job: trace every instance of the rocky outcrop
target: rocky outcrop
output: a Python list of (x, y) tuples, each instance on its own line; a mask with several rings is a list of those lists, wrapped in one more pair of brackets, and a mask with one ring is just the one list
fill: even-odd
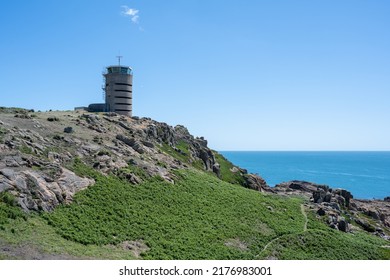
[(10, 191), (16, 198), (21, 207), (26, 211), (51, 211), (59, 204), (71, 202), (74, 194), (81, 190), (86, 188), (94, 183), (94, 180), (80, 177), (74, 173), (66, 169), (56, 165), (46, 167), (45, 171), (37, 171), (29, 169), (18, 171), (8, 168), (0, 169), (0, 191)]
[(352, 223), (354, 223), (366, 231), (390, 240), (390, 237), (384, 233), (390, 230), (390, 203), (385, 200), (362, 200), (354, 199), (352, 194), (348, 191), (343, 189), (333, 189), (328, 186), (302, 181), (293, 181), (282, 183), (274, 187), (274, 191), (280, 194), (299, 194), (307, 197), (311, 202), (311, 207), (320, 217), (324, 217), (329, 226), (335, 229), (346, 232), (351, 231), (353, 227)]
[(256, 190), (262, 192), (270, 192), (275, 193), (273, 189), (269, 187), (264, 179), (259, 176), (255, 174), (246, 174), (244, 175), (245, 181), (245, 186), (250, 189)]
[(131, 147), (140, 154), (142, 154), (145, 152), (143, 146), (143, 144), (139, 141), (138, 141), (133, 138), (129, 138), (119, 134), (119, 135), (116, 136), (116, 140), (117, 139), (121, 141)]
[(382, 235), (383, 230), (382, 228), (390, 229), (390, 202), (382, 200), (368, 200), (352, 199), (350, 205), (351, 210), (354, 214), (356, 223), (363, 224), (361, 221), (365, 222), (371, 225), (371, 227), (365, 227), (370, 228), (370, 232), (372, 227), (376, 229), (374, 230), (380, 235)]
[(143, 130), (147, 138), (147, 139), (156, 141), (159, 143), (165, 143), (171, 146), (173, 146), (178, 143), (177, 142), (177, 137), (175, 137), (175, 132), (174, 128), (165, 123), (161, 123), (155, 122), (148, 118), (144, 118), (139, 121), (144, 121), (148, 123), (147, 127)]
[[(216, 159), (213, 151), (207, 147), (207, 141), (202, 137), (193, 137), (185, 126), (179, 125), (172, 127), (165, 123), (154, 121), (149, 118), (127, 117), (111, 113), (101, 115), (89, 113), (75, 112), (56, 112), (52, 111), (44, 113), (39, 112), (33, 115), (27, 110), (0, 109), (0, 170), (9, 177), (1, 174), (0, 181), (0, 191), (10, 191), (16, 195), (21, 205), (26, 211), (37, 210), (49, 211), (58, 204), (70, 202), (74, 193), (91, 184), (90, 180), (71, 175), (70, 171), (65, 167), (77, 157), (83, 162), (104, 174), (113, 174), (117, 175), (133, 184), (138, 184), (151, 177), (158, 176), (169, 182), (174, 184), (175, 176), (173, 171), (179, 168), (189, 168), (193, 167), (211, 172), (222, 179), (220, 163)], [(266, 183), (259, 176), (249, 175), (243, 178), (246, 187), (262, 191), (266, 189)], [(56, 174), (56, 178), (51, 178), (48, 174)], [(29, 118), (19, 117), (24, 114)]]

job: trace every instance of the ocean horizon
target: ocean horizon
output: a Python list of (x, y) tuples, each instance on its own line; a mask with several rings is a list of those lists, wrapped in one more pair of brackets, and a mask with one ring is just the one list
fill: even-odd
[(234, 164), (242, 168), (246, 169), (251, 173), (256, 173), (265, 179), (268, 185), (272, 187), (279, 183), (294, 180), (299, 180), (313, 182), (319, 184), (329, 185), (332, 188), (340, 188), (348, 190), (353, 194), (354, 198), (361, 199), (382, 199), (390, 195), (390, 151), (218, 151)]

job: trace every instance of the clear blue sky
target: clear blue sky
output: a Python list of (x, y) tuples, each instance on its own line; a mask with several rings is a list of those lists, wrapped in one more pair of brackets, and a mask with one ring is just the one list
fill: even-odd
[(83, 1), (24, 0), (18, 1), (0, 1), (0, 25), (1, 33), (0, 106), (13, 106), (43, 110), (66, 110), (96, 102), (103, 102), (101, 86), (103, 82), (101, 73), (105, 66), (116, 64), (116, 55), (123, 55), (122, 64), (132, 66), (134, 73), (133, 102), (134, 115), (150, 117), (173, 125), (184, 124), (195, 136), (203, 136), (209, 140), (209, 146), (218, 150), (390, 150), (390, 1), (330, 0), (325, 1), (305, 0), (245, 0), (241, 1), (219, 0), (137, 0)]

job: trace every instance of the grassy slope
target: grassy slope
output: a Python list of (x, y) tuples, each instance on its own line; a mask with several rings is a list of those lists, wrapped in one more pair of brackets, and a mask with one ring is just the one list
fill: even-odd
[[(66, 253), (73, 256), (103, 258), (131, 258), (130, 252), (122, 249), (120, 245), (123, 241), (142, 240), (151, 249), (141, 256), (146, 259), (249, 259), (264, 258), (293, 259), (390, 259), (389, 250), (380, 247), (387, 242), (364, 233), (346, 234), (330, 229), (309, 212), (308, 230), (304, 232), (305, 219), (301, 212), (300, 206), (304, 202), (299, 198), (286, 198), (263, 194), (221, 181), (210, 174), (198, 171), (180, 171), (177, 175), (180, 179), (173, 185), (155, 178), (138, 186), (128, 184), (114, 177), (105, 177), (80, 163), (76, 163), (74, 168), (77, 173), (94, 177), (97, 183), (92, 187), (77, 194), (73, 204), (57, 208), (54, 212), (42, 216), (32, 215), (26, 219), (22, 216), (10, 214), (6, 211), (0, 211), (3, 221), (3, 229), (0, 229), (0, 239), (12, 240), (16, 244), (29, 243), (51, 253)], [(15, 207), (0, 201), (0, 206), (4, 208)], [(267, 249), (263, 250), (268, 243)]]
[[(308, 231), (303, 232), (304, 218), (300, 210), (301, 198), (286, 198), (263, 194), (221, 181), (211, 175), (196, 171), (181, 171), (178, 175), (181, 179), (174, 185), (155, 179), (138, 186), (133, 186), (112, 177), (104, 177), (81, 164), (77, 164), (75, 168), (79, 173), (94, 177), (98, 183), (93, 187), (78, 194), (73, 205), (59, 208), (53, 213), (46, 216), (50, 224), (65, 238), (85, 244), (118, 244), (127, 240), (143, 240), (151, 248), (142, 257), (153, 259), (246, 259), (276, 257), (280, 259), (374, 259), (389, 258), (388, 252), (379, 246), (387, 244), (382, 240), (363, 233), (351, 235), (332, 230), (316, 219), (314, 215), (309, 215)], [(263, 251), (264, 246), (277, 237), (281, 238), (272, 243)]]
[[(120, 247), (110, 246), (84, 245), (64, 238), (57, 233), (54, 228), (50, 227), (42, 217), (36, 214), (32, 214), (28, 215), (24, 213), (16, 206), (14, 201), (9, 194), (2, 193), (0, 196), (0, 249), (3, 247), (9, 248), (5, 251), (15, 251), (16, 256), (10, 258), (30, 258), (32, 255), (51, 256), (51, 258), (76, 258), (121, 259), (130, 259), (134, 258), (131, 252)], [(2, 254), (0, 250), (0, 254), (0, 259), (10, 259), (9, 255)]]
[(270, 245), (259, 257), (261, 258), (274, 257), (280, 259), (369, 259), (390, 259), (390, 250), (382, 247), (390, 244), (382, 239), (381, 239), (368, 234), (362, 231), (347, 234), (330, 228), (325, 224), (317, 219), (313, 212), (308, 212), (308, 227), (307, 231), (303, 231), (298, 234), (286, 235), (282, 236), (275, 242)]
[[(270, 240), (279, 234), (298, 232), (304, 219), (299, 214), (300, 200), (279, 198), (261, 195), (241, 187), (222, 182), (213, 176), (197, 171), (179, 172), (181, 179), (174, 185), (155, 179), (135, 187), (112, 177), (104, 177), (78, 164), (77, 171), (83, 174), (88, 173), (98, 181), (95, 186), (79, 193), (71, 206), (61, 207), (45, 218), (65, 237), (86, 244), (116, 244), (126, 241), (142, 239), (151, 249), (143, 257), (157, 259), (233, 259), (252, 258)], [(229, 242), (239, 242), (248, 247), (247, 251), (224, 245)], [(272, 214), (267, 207), (272, 208)]]
[(215, 155), (216, 160), (220, 165), (221, 179), (224, 181), (234, 184), (245, 185), (245, 181), (241, 174), (239, 172), (235, 173), (231, 171), (234, 166), (231, 162), (227, 160), (224, 156), (216, 152), (214, 152), (214, 157)]
[[(100, 246), (92, 244), (90, 245), (84, 245), (64, 238), (58, 234), (54, 228), (48, 225), (46, 220), (39, 216), (34, 214), (29, 216), (27, 220), (18, 218), (11, 221), (0, 230), (0, 249), (2, 242), (6, 244), (7, 251), (14, 252), (12, 259), (31, 259), (33, 255), (39, 258), (60, 259), (135, 259), (130, 251), (124, 249), (119, 246)], [(0, 250), (0, 259), (10, 259), (8, 254), (1, 254)]]

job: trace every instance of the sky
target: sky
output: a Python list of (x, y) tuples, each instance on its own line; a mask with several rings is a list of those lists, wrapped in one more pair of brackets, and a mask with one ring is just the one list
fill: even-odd
[(323, 150), (390, 150), (390, 0), (332, 0), (323, 1), (311, 0), (172, 0), (168, 1), (146, 0), (71, 0), (63, 1), (41, 0), (0, 1), (0, 28), (2, 37), (0, 43), (0, 106), (25, 108), (39, 110), (72, 110), (78, 106), (104, 102), (102, 89), (103, 81), (102, 72), (106, 66), (117, 64), (117, 55), (123, 56), (121, 63), (133, 68), (133, 115), (150, 118), (173, 125), (184, 124), (193, 135), (206, 137), (211, 148), (221, 151), (230, 150), (292, 151)]

